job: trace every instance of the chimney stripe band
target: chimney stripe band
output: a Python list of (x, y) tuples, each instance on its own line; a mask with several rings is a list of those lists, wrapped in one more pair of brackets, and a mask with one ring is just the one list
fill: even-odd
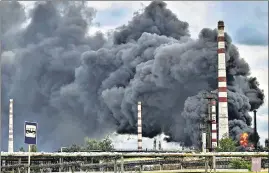
[(219, 102), (227, 102), (227, 97), (219, 97)]
[(223, 36), (219, 36), (218, 38), (218, 42), (224, 42), (225, 41), (225, 37)]
[(226, 76), (224, 77), (218, 77), (218, 82), (226, 82)]
[(220, 92), (227, 92), (227, 87), (219, 87), (218, 90)]
[(212, 139), (212, 142), (217, 142), (217, 139)]
[(220, 48), (217, 50), (218, 54), (221, 53), (225, 53), (225, 49), (224, 48)]

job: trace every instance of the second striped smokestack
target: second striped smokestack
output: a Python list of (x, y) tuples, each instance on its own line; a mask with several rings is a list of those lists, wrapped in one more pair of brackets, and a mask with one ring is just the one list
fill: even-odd
[(141, 102), (138, 102), (137, 108), (138, 110), (138, 120), (137, 124), (138, 128), (137, 126), (138, 134), (138, 150), (141, 151), (142, 149), (142, 113), (141, 106)]
[(218, 139), (220, 140), (223, 138), (229, 137), (228, 114), (227, 93), (227, 88), (226, 71), (226, 67), (225, 48), (225, 43), (224, 26), (224, 22), (219, 20), (218, 25), (218, 125), (219, 129), (218, 134)]
[(9, 132), (8, 147), (8, 152), (14, 152), (13, 149), (14, 142), (13, 141), (13, 99), (10, 99), (9, 110)]

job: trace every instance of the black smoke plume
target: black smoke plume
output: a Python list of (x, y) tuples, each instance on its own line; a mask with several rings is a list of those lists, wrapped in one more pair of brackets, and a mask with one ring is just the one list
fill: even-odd
[[(93, 36), (88, 35), (88, 29), (93, 26), (93, 21), (96, 11), (83, 3), (75, 2), (50, 1), (46, 2), (37, 2), (28, 17), (19, 2), (1, 2), (0, 8), (3, 44), (2, 63), (2, 91), (5, 137), (7, 139), (7, 128), (8, 103), (9, 97), (14, 99), (14, 114), (15, 148), (19, 148), (23, 142), (23, 121), (38, 121), (38, 147), (45, 150), (56, 149), (60, 146), (64, 146), (82, 141), (85, 136), (98, 138), (110, 132), (115, 131), (122, 133), (135, 134), (137, 126), (137, 102), (142, 100), (143, 136), (153, 137), (160, 133), (164, 133), (170, 136), (169, 140), (182, 143), (187, 146), (199, 144), (199, 125), (206, 113), (207, 102), (203, 94), (217, 89), (217, 29), (203, 29), (197, 39), (191, 39), (188, 28), (188, 23), (179, 20), (166, 6), (164, 2), (153, 1), (142, 13), (137, 13), (130, 21), (128, 25), (117, 28), (112, 37), (106, 38), (103, 33), (97, 33)], [(237, 140), (240, 133), (245, 132), (253, 133), (250, 127), (252, 120), (248, 113), (250, 110), (257, 109), (263, 104), (264, 94), (259, 88), (256, 78), (249, 77), (250, 70), (248, 65), (240, 56), (230, 37), (226, 33), (226, 55), (227, 61), (229, 116), (230, 135)], [(18, 27), (24, 24), (26, 20), (31, 20), (27, 27)], [(7, 141), (2, 142), (6, 146)]]

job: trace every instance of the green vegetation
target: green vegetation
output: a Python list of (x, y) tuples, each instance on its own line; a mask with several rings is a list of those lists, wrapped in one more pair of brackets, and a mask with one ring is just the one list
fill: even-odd
[(66, 148), (64, 148), (63, 152), (87, 152), (93, 150), (110, 151), (114, 150), (114, 147), (110, 138), (108, 137), (107, 137), (102, 140), (91, 139), (87, 137), (86, 139), (85, 137), (84, 144), (82, 145), (78, 145), (74, 144)]
[(22, 147), (20, 147), (19, 151), (21, 152), (25, 152), (24, 148)]
[(30, 148), (30, 152), (37, 152), (37, 146), (35, 145), (31, 145)]
[(251, 161), (242, 160), (238, 159), (235, 159), (231, 161), (231, 167), (234, 169), (248, 169), (250, 172), (251, 168)]
[[(31, 145), (30, 149), (31, 151), (29, 152), (37, 152), (37, 146), (35, 145)], [(26, 152), (24, 148), (22, 147), (20, 147), (19, 151), (22, 152)]]
[(237, 149), (236, 144), (237, 144), (233, 139), (229, 138), (224, 138), (220, 140), (219, 143), (219, 147), (215, 150), (218, 152), (235, 152)]

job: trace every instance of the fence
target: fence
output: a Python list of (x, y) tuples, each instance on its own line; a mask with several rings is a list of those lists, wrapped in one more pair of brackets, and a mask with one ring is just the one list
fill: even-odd
[[(30, 153), (31, 159), (31, 166), (30, 164), (31, 171), (36, 173), (41, 172), (81, 171), (100, 172), (115, 172), (113, 173), (122, 172), (120, 173), (126, 172), (170, 170), (184, 171), (185, 169), (201, 172), (202, 169), (205, 172), (221, 170), (234, 168), (232, 164), (234, 159), (239, 159), (243, 162), (250, 163), (252, 157), (262, 157), (262, 167), (268, 167), (268, 152), (263, 152), (257, 153), (253, 152), (235, 153), (142, 153), (144, 152), (136, 153), (113, 153), (109, 152), (89, 153), (83, 152), (85, 153)], [(4, 173), (10, 171), (22, 173), (27, 172), (28, 165), (27, 160), (29, 153), (20, 152), (16, 153), (2, 153), (3, 166), (2, 167)], [(234, 167), (238, 169), (239, 167)]]

